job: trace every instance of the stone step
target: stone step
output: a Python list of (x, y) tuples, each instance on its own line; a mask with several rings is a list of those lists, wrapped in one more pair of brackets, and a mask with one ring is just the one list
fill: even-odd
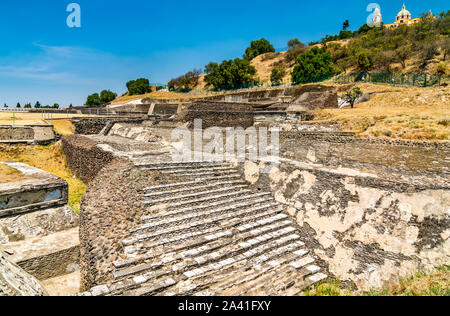
[(140, 163), (136, 163), (135, 166), (140, 167), (154, 168), (175, 167), (206, 167), (216, 166), (218, 167), (231, 166), (231, 163), (225, 162), (213, 162), (197, 161), (194, 161), (190, 162), (166, 162), (150, 163), (144, 162)]
[[(249, 260), (242, 260), (226, 267), (222, 267), (219, 273), (212, 271), (206, 274), (200, 274), (196, 277), (190, 278), (184, 283), (182, 280), (176, 290), (171, 289), (163, 293), (163, 295), (171, 296), (174, 295), (194, 295), (198, 289), (214, 286), (218, 294), (210, 293), (207, 295), (219, 295), (224, 289), (235, 286), (239, 287), (240, 285), (261, 275), (276, 268), (272, 265), (264, 265), (264, 263), (290, 254), (294, 252), (302, 253), (301, 257), (305, 255), (309, 252), (302, 248), (304, 244), (300, 242), (293, 242), (254, 257)], [(291, 258), (292, 261), (299, 259), (299, 255), (296, 255)], [(263, 262), (258, 265), (254, 262)]]
[(297, 260), (302, 257), (307, 255), (310, 252), (302, 247), (305, 245), (301, 242), (294, 242), (282, 247), (277, 248), (271, 251), (250, 260), (245, 266), (230, 273), (214, 278), (214, 284), (208, 288), (207, 293), (199, 293), (195, 295), (206, 295), (215, 296), (220, 295), (226, 291), (230, 291), (231, 288), (236, 288), (247, 282), (254, 280), (271, 270), (273, 266), (266, 266), (265, 269), (262, 265), (264, 263), (286, 255), (286, 254), (293, 253), (298, 257), (292, 257), (292, 260)]
[[(208, 253), (192, 258), (192, 264), (187, 266), (183, 263), (175, 264), (172, 268), (173, 271), (185, 270), (189, 268), (201, 267), (201, 273), (208, 272), (204, 270), (203, 265), (207, 264), (211, 270), (217, 270), (218, 265), (213, 263), (221, 262), (247, 260), (261, 253), (265, 253), (275, 248), (282, 246), (285, 242), (290, 242), (294, 239), (294, 235), (289, 238), (281, 238), (293, 232), (288, 226), (292, 223), (287, 221), (275, 224), (270, 227), (266, 226), (267, 232), (256, 236), (252, 239), (248, 239), (248, 241), (243, 241), (238, 244), (231, 244), (220, 248), (212, 252)], [(197, 276), (195, 271), (199, 270), (195, 269), (184, 273), (186, 277)]]
[(161, 190), (163, 191), (169, 189), (181, 188), (188, 187), (192, 185), (195, 185), (209, 183), (214, 183), (224, 181), (236, 181), (241, 179), (241, 176), (237, 179), (233, 176), (225, 176), (221, 177), (216, 177), (204, 178), (200, 180), (197, 180), (182, 182), (173, 183), (164, 185), (160, 185), (149, 187), (143, 189), (144, 193), (149, 191), (154, 192)]
[[(252, 193), (250, 190), (230, 191), (228, 193), (225, 189), (225, 194), (220, 194), (204, 197), (200, 197), (196, 196), (181, 202), (173, 203), (169, 203), (171, 204), (167, 206), (173, 209), (180, 208), (184, 206), (186, 207), (190, 205), (200, 205), (205, 203), (209, 203), (213, 202), (222, 201), (226, 199), (230, 199), (242, 196), (247, 196), (250, 198), (252, 197)], [(155, 204), (154, 202), (150, 201), (145, 201), (144, 205), (150, 206)], [(169, 201), (165, 202), (161, 202), (155, 203), (158, 204), (164, 204), (170, 202)]]
[(226, 187), (239, 185), (243, 185), (245, 181), (239, 180), (235, 180), (233, 181), (219, 181), (210, 183), (205, 185), (203, 182), (193, 182), (188, 186), (183, 187), (172, 190), (168, 190), (160, 192), (155, 192), (149, 188), (144, 190), (146, 198), (155, 197), (159, 197), (167, 195), (172, 195), (192, 192), (204, 190), (210, 190), (214, 188), (222, 187)]
[[(176, 210), (164, 209), (163, 211), (154, 213), (151, 215), (144, 216), (139, 220), (143, 223), (158, 220), (163, 216), (168, 217), (178, 216), (186, 213), (197, 213), (215, 209), (215, 208), (228, 206), (229, 207), (233, 207), (236, 203), (240, 203), (244, 206), (248, 206), (253, 205), (258, 203), (262, 203), (266, 202), (273, 201), (273, 197), (268, 193), (258, 193), (251, 196), (245, 196), (235, 197), (233, 200), (227, 199), (222, 200), (218, 202), (213, 202), (199, 206), (182, 208), (177, 208)], [(243, 200), (247, 204), (242, 203)]]
[(214, 235), (205, 236), (204, 238), (195, 240), (190, 242), (185, 241), (182, 245), (175, 245), (164, 247), (164, 249), (148, 252), (144, 255), (136, 256), (131, 259), (121, 260), (117, 260), (112, 264), (117, 268), (121, 268), (135, 264), (140, 264), (147, 260), (153, 259), (161, 255), (163, 259), (168, 262), (166, 258), (172, 256), (176, 259), (182, 258), (186, 258), (205, 253), (210, 250), (216, 249), (228, 244), (233, 243), (237, 240), (243, 240), (249, 230), (269, 224), (272, 224), (278, 221), (286, 220), (289, 217), (285, 214), (277, 214), (272, 216), (257, 220), (252, 222), (252, 226), (242, 225), (236, 228), (237, 233), (231, 234), (227, 234), (222, 237)]
[(161, 172), (164, 174), (171, 175), (175, 176), (179, 178), (197, 179), (201, 180), (203, 178), (219, 177), (226, 176), (233, 176), (237, 179), (239, 179), (241, 175), (234, 170), (229, 170), (227, 171), (193, 171), (174, 174), (168, 174), (170, 173)]
[(176, 244), (180, 244), (180, 249), (192, 247), (204, 244), (205, 243), (223, 238), (233, 236), (232, 230), (236, 228), (240, 231), (249, 230), (257, 226), (248, 226), (248, 221), (256, 221), (266, 219), (274, 215), (279, 213), (279, 209), (269, 209), (269, 210), (249, 215), (243, 217), (233, 218), (227, 221), (224, 221), (219, 225), (207, 227), (196, 231), (182, 232), (179, 234), (175, 234), (167, 238), (155, 238), (157, 239), (141, 242), (137, 242), (125, 247), (125, 256), (137, 256), (136, 253), (146, 252), (150, 249), (162, 246), (166, 249), (169, 244), (175, 245)]
[[(289, 234), (293, 231), (285, 227), (273, 232), (268, 238), (263, 241), (258, 241), (258, 245), (255, 244), (253, 249), (249, 250), (250, 247), (235, 249), (231, 246), (223, 247), (219, 249), (223, 254), (220, 255), (212, 253), (207, 261), (200, 256), (195, 257), (187, 263), (183, 261), (177, 264), (170, 266), (171, 261), (161, 262), (144, 263), (136, 266), (129, 267), (113, 272), (113, 277), (117, 280), (137, 273), (150, 272), (140, 275), (147, 282), (174, 272), (178, 274), (184, 271), (184, 275), (189, 278), (196, 277), (202, 274), (215, 270), (219, 270), (226, 266), (242, 260), (248, 260), (249, 258), (268, 253), (275, 249), (281, 248), (287, 244), (295, 242), (297, 247), (304, 247), (303, 243), (298, 241), (299, 235)], [(281, 224), (279, 227), (283, 227)], [(157, 267), (163, 267), (160, 269)]]
[(180, 166), (172, 167), (168, 166), (162, 167), (142, 167), (146, 170), (153, 171), (157, 171), (168, 174), (174, 174), (187, 172), (192, 171), (215, 171), (228, 170), (232, 170), (236, 171), (236, 169), (231, 167), (232, 166), (225, 166), (219, 165), (221, 166)]
[(240, 190), (248, 187), (246, 185), (236, 185), (238, 186), (222, 188), (207, 191), (205, 190), (199, 192), (169, 197), (153, 200), (146, 196), (144, 203), (146, 206), (160, 204), (165, 204), (172, 203), (176, 201), (189, 201), (198, 199), (206, 196), (210, 196), (216, 194), (237, 193), (235, 192), (244, 191), (243, 193), (252, 193), (248, 190)]
[(257, 200), (254, 202), (248, 202), (220, 208), (216, 208), (212, 210), (208, 211), (198, 212), (184, 212), (176, 217), (172, 216), (168, 217), (164, 216), (159, 218), (159, 220), (155, 221), (148, 222), (140, 225), (131, 231), (133, 233), (144, 230), (153, 230), (160, 229), (166, 226), (171, 226), (177, 224), (183, 224), (183, 222), (191, 221), (208, 218), (212, 216), (216, 216), (225, 213), (229, 213), (232, 211), (248, 208), (255, 204), (255, 202), (267, 203), (257, 208), (261, 211), (270, 208), (277, 208), (278, 204), (273, 202), (268, 204), (265, 200)]
[[(133, 244), (139, 241), (143, 241), (151, 239), (157, 237), (161, 235), (169, 235), (178, 234), (197, 228), (211, 225), (216, 224), (220, 224), (221, 221), (232, 218), (241, 218), (246, 216), (257, 212), (261, 210), (261, 208), (250, 208), (234, 212), (230, 214), (223, 214), (211, 219), (205, 220), (197, 220), (180, 226), (175, 228), (171, 228), (160, 230), (156, 232), (140, 234), (134, 235), (131, 237), (122, 241), (123, 246), (127, 246)], [(279, 208), (274, 210), (277, 212), (282, 212), (281, 208)], [(262, 209), (266, 209), (263, 206)]]

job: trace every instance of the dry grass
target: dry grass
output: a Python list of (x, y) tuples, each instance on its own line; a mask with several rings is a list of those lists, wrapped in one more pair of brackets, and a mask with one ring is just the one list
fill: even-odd
[(340, 121), (343, 131), (356, 132), (359, 136), (372, 137), (386, 137), (403, 139), (446, 140), (450, 139), (450, 88), (411, 88), (369, 84), (357, 84), (365, 92), (371, 92), (392, 91), (373, 95), (370, 101), (356, 105), (354, 109), (326, 109), (314, 111), (317, 121)]
[[(42, 113), (15, 113), (15, 125), (41, 125), (46, 123), (42, 119)], [(0, 112), (0, 125), (11, 125), (12, 123), (13, 114), (8, 112)], [(89, 115), (75, 114), (56, 114), (52, 114), (54, 119), (68, 119), (75, 117), (89, 117)], [(58, 120), (54, 120), (55, 123)]]
[(305, 291), (303, 295), (310, 296), (450, 296), (450, 267), (446, 265), (437, 266), (433, 271), (425, 273), (419, 272), (412, 276), (404, 278), (400, 278), (398, 284), (379, 290), (372, 290), (368, 292), (360, 293), (342, 289), (339, 282), (330, 280), (325, 283), (317, 285), (312, 288)]
[(75, 128), (71, 122), (70, 120), (55, 120), (53, 123), (55, 132), (58, 134), (65, 135), (71, 135), (75, 133)]
[(79, 213), (81, 199), (88, 187), (83, 182), (75, 177), (69, 169), (63, 153), (61, 143), (59, 142), (48, 146), (6, 145), (0, 145), (0, 161), (12, 161), (21, 162), (48, 172), (62, 178), (68, 182), (69, 186), (69, 204), (75, 211)]
[(0, 164), (0, 184), (4, 183), (15, 182), (21, 181), (26, 179), (27, 177), (25, 176), (19, 171), (13, 168), (6, 165)]

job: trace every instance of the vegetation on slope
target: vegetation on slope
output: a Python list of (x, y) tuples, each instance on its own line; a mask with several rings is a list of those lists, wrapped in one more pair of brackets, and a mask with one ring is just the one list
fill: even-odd
[(15, 169), (6, 165), (0, 164), (0, 176), (1, 174), (0, 180), (0, 184), (4, 183), (20, 181), (25, 179), (26, 178), (22, 173)]
[(360, 293), (348, 290), (342, 288), (339, 281), (331, 280), (313, 287), (304, 292), (304, 296), (450, 296), (450, 266), (446, 265), (441, 265), (432, 271), (427, 273), (419, 272), (412, 276), (399, 279), (399, 283), (380, 290), (373, 290), (364, 293)]
[(339, 122), (343, 131), (355, 132), (358, 136), (386, 137), (404, 139), (439, 140), (450, 140), (450, 128), (449, 124), (450, 118), (450, 87), (440, 88), (395, 87), (387, 89), (386, 86), (360, 83), (356, 86), (366, 93), (377, 92), (366, 102), (357, 104), (354, 109), (347, 108), (343, 109), (324, 109), (313, 111), (316, 116), (315, 121), (335, 121)]
[(61, 143), (59, 142), (46, 146), (11, 145), (0, 145), (0, 161), (10, 161), (21, 162), (48, 172), (66, 180), (69, 186), (69, 205), (79, 214), (81, 199), (87, 188), (85, 184), (74, 176), (68, 167), (62, 148)]

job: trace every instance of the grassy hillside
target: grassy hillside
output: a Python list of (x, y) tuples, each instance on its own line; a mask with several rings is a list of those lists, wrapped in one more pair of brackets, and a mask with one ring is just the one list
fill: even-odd
[(354, 109), (347, 108), (343, 109), (325, 109), (314, 111), (317, 121), (336, 121), (340, 123), (343, 131), (354, 132), (363, 137), (385, 137), (402, 139), (445, 140), (450, 139), (450, 87), (423, 88), (411, 87), (395, 87), (391, 86), (360, 83), (356, 85), (367, 93), (376, 92), (369, 101), (356, 105)]
[[(21, 162), (48, 172), (66, 180), (69, 186), (69, 204), (75, 211), (79, 213), (81, 199), (85, 192), (87, 187), (84, 183), (75, 177), (69, 169), (63, 153), (61, 143), (60, 142), (47, 146), (15, 145), (0, 145), (0, 161), (12, 161)], [(3, 171), (0, 167), (0, 172), (3, 176)], [(7, 173), (11, 175), (11, 172)]]

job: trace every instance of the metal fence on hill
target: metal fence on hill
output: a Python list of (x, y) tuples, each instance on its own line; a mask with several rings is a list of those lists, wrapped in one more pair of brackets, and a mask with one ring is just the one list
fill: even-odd
[(386, 84), (407, 86), (426, 87), (436, 86), (440, 86), (443, 81), (442, 77), (438, 75), (418, 74), (407, 74), (385, 73), (344, 73), (334, 77), (333, 80), (336, 83), (344, 84), (358, 82), (377, 83)]

